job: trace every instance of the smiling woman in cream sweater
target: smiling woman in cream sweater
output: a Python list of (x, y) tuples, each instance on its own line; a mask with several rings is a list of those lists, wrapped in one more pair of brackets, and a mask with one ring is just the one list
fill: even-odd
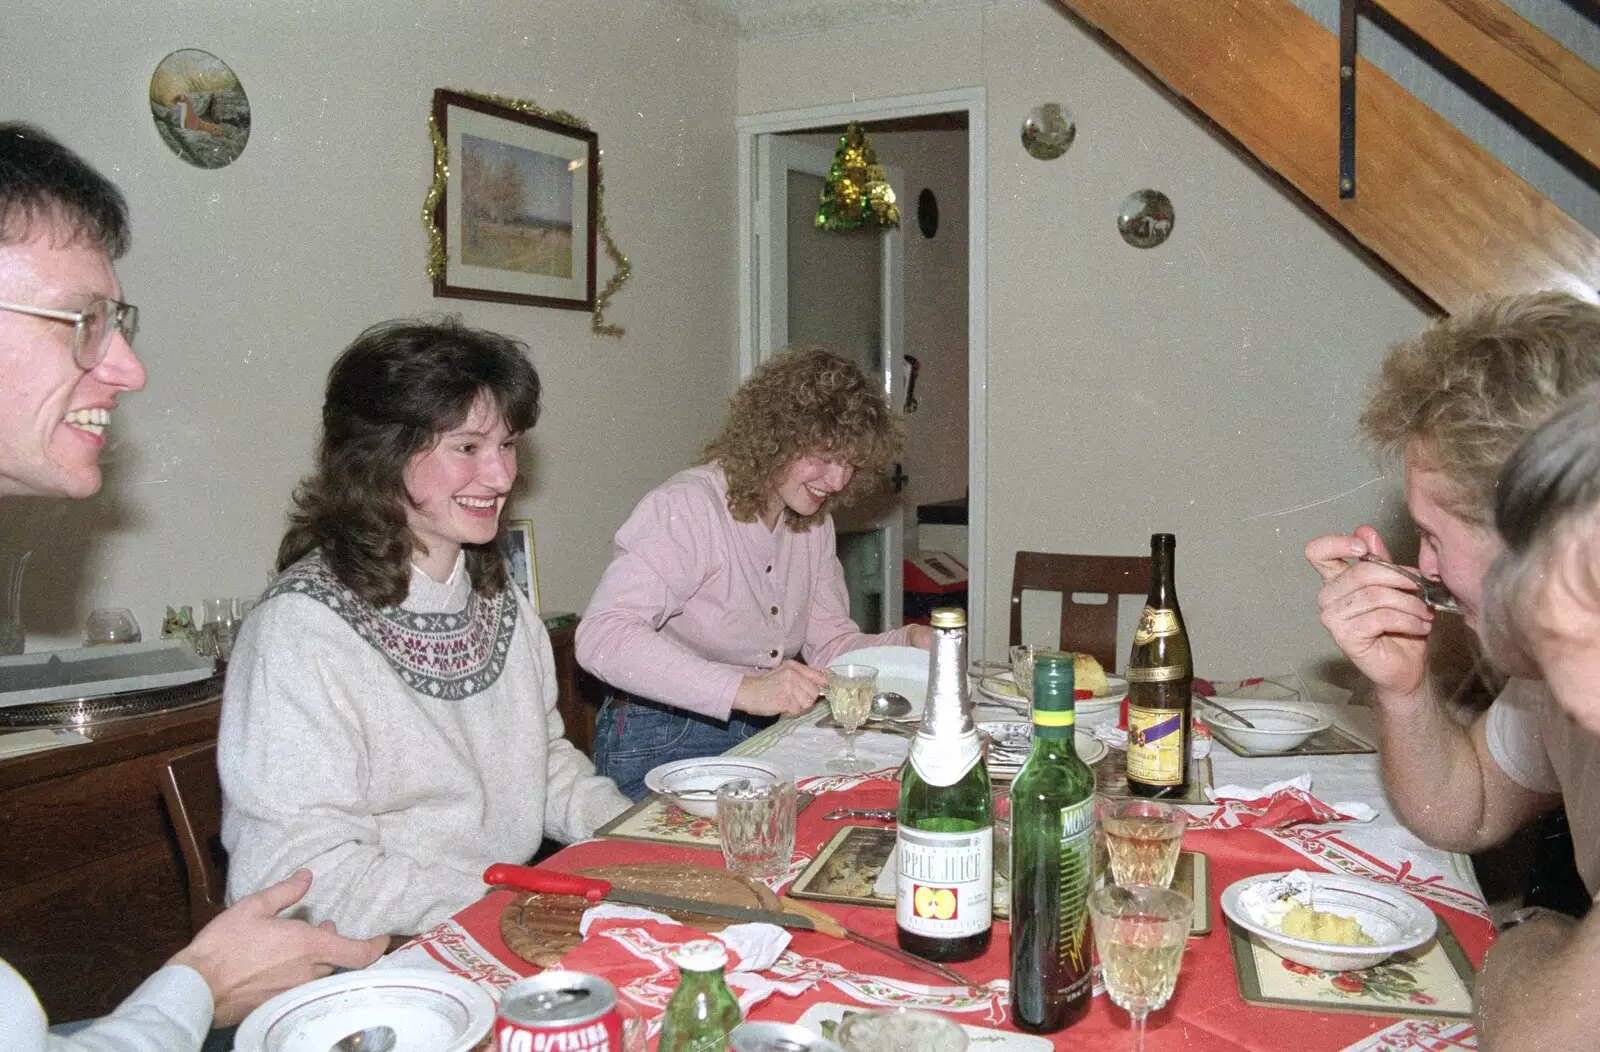
[(504, 502), (516, 477), (516, 441), (537, 419), (540, 383), (520, 344), (450, 322), (391, 322), (366, 331), (335, 363), (328, 382), (318, 473), (302, 484), (279, 556), (280, 575), (242, 628), (227, 678), (219, 740), (230, 897), (238, 897), (304, 866), (317, 877), (301, 908), (311, 921), (334, 920), (351, 934), (415, 934), (481, 897), (481, 871), (494, 861), (525, 862), (545, 837), (580, 840), (629, 804), (563, 736), (550, 643), (542, 624), (509, 582), (496, 542)]

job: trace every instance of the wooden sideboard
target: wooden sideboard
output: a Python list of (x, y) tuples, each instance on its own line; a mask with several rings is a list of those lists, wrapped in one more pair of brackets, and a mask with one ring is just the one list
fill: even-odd
[[(52, 1021), (67, 1021), (105, 1014), (191, 938), (186, 878), (174, 833), (160, 795), (158, 777), (168, 758), (216, 737), (220, 701), (214, 700), (173, 714), (113, 723), (84, 731), (92, 742), (0, 761), (0, 949), (0, 954), (31, 982)], [(595, 710), (574, 655), (574, 626), (551, 632), (560, 690), (559, 704), (569, 739), (588, 755), (592, 744)]]

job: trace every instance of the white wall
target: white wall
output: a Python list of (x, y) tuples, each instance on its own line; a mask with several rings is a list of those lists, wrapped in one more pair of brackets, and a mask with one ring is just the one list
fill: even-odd
[[(1368, 521), (1386, 530), (1403, 518), (1397, 480), (1384, 478), (1353, 436), (1362, 396), (1387, 344), (1417, 331), (1425, 314), (1272, 183), (1043, 0), (1017, 0), (964, 9), (930, 8), (914, 16), (740, 43), (738, 108), (740, 115), (978, 85), (987, 95), (988, 420), (987, 471), (986, 642), (990, 656), (1004, 648), (1012, 555), (1017, 549), (1142, 554), (1153, 530), (1178, 534), (1178, 583), (1201, 674), (1220, 678), (1319, 667), (1337, 654), (1315, 619), (1316, 578), (1300, 554), (1305, 539)], [(1166, 246), (1144, 252), (1126, 246), (1115, 232), (1115, 212), (1126, 193), (1147, 186), (1165, 190), (1176, 203), (1177, 230)], [(1041, 163), (1023, 152), (1018, 131), (1029, 109), (1043, 101), (1062, 101), (1078, 118), (1078, 140), (1064, 159)]]
[[(93, 606), (129, 605), (154, 639), (164, 605), (257, 591), (265, 584), (294, 482), (308, 469), (326, 366), (365, 325), (389, 317), (447, 310), (526, 340), (547, 387), (546, 412), (525, 451), (525, 488), (511, 514), (534, 518), (544, 608), (582, 610), (609, 556), (609, 538), (639, 495), (693, 458), (717, 425), (736, 378), (734, 79), (735, 47), (731, 28), (691, 18), (672, 5), (622, 0), (318, 5), (187, 0), (178, 4), (12, 1), (0, 39), (0, 86), (9, 119), (35, 120), (83, 153), (124, 187), (133, 209), (136, 247), (118, 268), (128, 296), (143, 311), (139, 343), (151, 384), (115, 413), (107, 489), (92, 502), (4, 505), (0, 543), (34, 546), (23, 609), (32, 647), (72, 644)], [(621, 341), (592, 336), (584, 313), (431, 298), (420, 213), (432, 162), (426, 121), (435, 87), (495, 92), (578, 113), (598, 132), (604, 158), (606, 212), (635, 277), (614, 302), (611, 319), (629, 329)], [(163, 55), (182, 46), (207, 49), (233, 66), (253, 104), (250, 145), (230, 168), (205, 172), (178, 161), (159, 140), (145, 103), (150, 74)]]

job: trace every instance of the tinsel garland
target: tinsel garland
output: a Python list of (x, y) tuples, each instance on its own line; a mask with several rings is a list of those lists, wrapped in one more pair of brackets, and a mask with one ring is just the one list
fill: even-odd
[(898, 227), (900, 219), (894, 192), (870, 142), (858, 122), (851, 121), (841, 138), (819, 199), (819, 208), (815, 218), (815, 226), (827, 230), (854, 229), (864, 226)]
[[(622, 254), (610, 232), (604, 209), (603, 164), (596, 175), (596, 232), (616, 270), (596, 297), (592, 315), (591, 329), (595, 334), (619, 338), (626, 334), (623, 327), (606, 322), (604, 315), (611, 299), (631, 278), (631, 262)], [(433, 179), (424, 200), (422, 220), (429, 233), (428, 277), (435, 281), (445, 272), (446, 258), (443, 233), (434, 220), (438, 205), (446, 190), (448, 173), (447, 146), (436, 119), (430, 111), (428, 125), (434, 153)], [(590, 130), (586, 121), (564, 110), (546, 110), (532, 101), (513, 99), (494, 94), (463, 90), (456, 93), (576, 128)]]

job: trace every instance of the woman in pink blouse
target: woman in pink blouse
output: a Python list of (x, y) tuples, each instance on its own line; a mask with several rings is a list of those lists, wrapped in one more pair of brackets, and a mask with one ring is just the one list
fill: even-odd
[(784, 715), (807, 711), (826, 683), (822, 668), (846, 651), (879, 644), (929, 645), (929, 629), (918, 624), (877, 635), (863, 634), (851, 619), (830, 511), (879, 481), (901, 447), (900, 427), (884, 396), (856, 364), (819, 348), (783, 352), (762, 365), (733, 396), (725, 428), (707, 447), (700, 465), (679, 473), (645, 496), (614, 538), (614, 554), (577, 631), (577, 660), (611, 687), (596, 728), (596, 768), (635, 801), (645, 796), (644, 774), (659, 764), (686, 757), (719, 754)]

